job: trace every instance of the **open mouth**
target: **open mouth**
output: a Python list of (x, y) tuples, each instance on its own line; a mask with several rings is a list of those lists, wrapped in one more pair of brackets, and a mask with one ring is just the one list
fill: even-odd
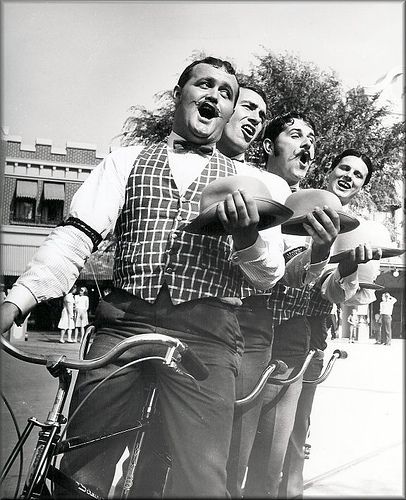
[(256, 130), (251, 124), (243, 124), (241, 127), (242, 130), (245, 136), (250, 140), (255, 136)]
[(337, 184), (341, 189), (346, 190), (351, 189), (351, 184), (348, 182), (344, 180), (341, 179), (337, 181)]
[(220, 115), (219, 111), (215, 105), (207, 101), (204, 101), (198, 105), (198, 111), (201, 117), (211, 120), (210, 119), (216, 118)]
[(299, 156), (299, 160), (302, 166), (306, 168), (309, 167), (310, 164), (312, 160), (311, 159), (310, 152), (308, 151), (302, 151)]

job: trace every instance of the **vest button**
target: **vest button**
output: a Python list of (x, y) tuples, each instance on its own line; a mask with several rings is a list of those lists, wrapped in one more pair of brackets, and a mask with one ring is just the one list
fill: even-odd
[(181, 198), (180, 196), (180, 202), (182, 203), (186, 202), (186, 198), (182, 196)]
[(176, 239), (177, 238), (177, 234), (175, 232), (171, 232), (173, 233), (170, 233), (170, 237), (173, 239)]
[(169, 266), (166, 270), (166, 272), (171, 273), (173, 272), (173, 269), (170, 267)]
[(181, 221), (182, 220), (182, 216), (181, 215), (177, 215), (176, 218), (176, 220)]

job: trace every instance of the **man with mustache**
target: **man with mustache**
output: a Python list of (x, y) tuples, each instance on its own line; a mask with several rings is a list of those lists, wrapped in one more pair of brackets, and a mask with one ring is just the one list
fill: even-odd
[[(305, 314), (310, 291), (325, 269), (328, 261), (330, 249), (340, 229), (338, 213), (326, 207), (316, 209), (313, 213), (308, 214), (305, 227), (310, 237), (284, 235), (286, 268), (284, 278), (271, 290), (266, 302), (274, 329), (274, 336), (272, 348), (272, 358), (284, 360), (288, 367), (288, 371), (282, 378), (293, 376), (300, 368), (308, 351), (310, 330)], [(268, 384), (264, 392), (257, 429), (248, 463), (248, 472), (243, 497), (254, 498), (266, 496), (276, 499), (286, 450), (294, 421), (296, 405), (300, 394), (302, 382), (300, 378), (289, 387), (284, 387)], [(266, 158), (267, 171), (279, 176), (288, 183), (292, 191), (297, 191), (300, 182), (306, 175), (315, 155), (315, 127), (311, 119), (299, 112), (294, 111), (275, 117), (265, 129), (263, 144)]]
[[(218, 208), (218, 218), (230, 230), (232, 242), (227, 236), (216, 237), (189, 233), (182, 229), (199, 213), (199, 201), (202, 190), (213, 180), (237, 173), (233, 162), (217, 151), (215, 145), (234, 110), (240, 88), (234, 70), (227, 61), (210, 57), (192, 63), (183, 71), (174, 90), (175, 109), (172, 131), (166, 143), (121, 148), (108, 155), (93, 171), (74, 196), (67, 220), (51, 233), (34, 257), (27, 270), (17, 281), (1, 309), (1, 332), (9, 329), (13, 321), (20, 324), (28, 312), (40, 301), (59, 296), (71, 287), (88, 257), (106, 235), (115, 227), (117, 243), (113, 272), (114, 289), (100, 302), (95, 319), (97, 333), (87, 357), (92, 358), (100, 356), (126, 337), (144, 333), (157, 332), (177, 337), (188, 344), (209, 369), (209, 377), (196, 388), (190, 380), (153, 363), (160, 395), (159, 403), (172, 460), (170, 485), (165, 494), (172, 497), (226, 497), (226, 464), (230, 442), (236, 381), (243, 344), (235, 313), (244, 276), (260, 289), (269, 288), (284, 273), (283, 257), (276, 252), (271, 255), (257, 228), (259, 218), (255, 200), (242, 190), (231, 193)], [(84, 405), (69, 426), (68, 437), (112, 428), (121, 429), (134, 425), (139, 414), (143, 389), (143, 366), (137, 365), (110, 378)], [(124, 438), (68, 453), (63, 457), (61, 467), (63, 471), (102, 496), (107, 496), (116, 464), (127, 444)], [(97, 382), (125, 363), (129, 356), (125, 355), (109, 366), (78, 375), (70, 410), (71, 415)], [(59, 491), (58, 496), (70, 496), (69, 492)]]
[[(322, 347), (316, 341), (319, 324), (319, 318), (329, 313), (333, 302), (340, 302), (353, 296), (358, 291), (358, 284), (353, 277), (359, 263), (366, 262), (373, 257), (371, 249), (368, 245), (362, 245), (351, 254), (347, 262), (340, 264), (339, 268), (325, 279), (321, 291), (317, 284), (318, 278), (309, 286), (303, 286), (299, 289), (289, 287), (282, 289), (279, 283), (273, 290), (269, 302), (274, 311), (275, 334), (272, 354), (274, 358), (281, 359), (287, 363), (292, 374), (299, 370), (309, 349)], [(245, 496), (291, 497), (284, 489), (284, 485), (289, 481), (293, 467), (284, 465), (285, 455), (291, 453), (291, 448), (287, 451), (291, 433), (297, 425), (297, 407), (301, 402), (302, 386), (307, 390), (307, 384), (303, 385), (302, 378), (287, 388), (268, 385), (262, 414), (249, 464)], [(293, 189), (298, 189), (300, 180), (306, 175), (307, 170), (303, 168), (295, 169), (288, 166), (285, 178)], [(306, 375), (307, 378), (316, 378), (313, 368), (322, 366), (322, 360), (313, 359), (309, 370)], [(280, 157), (276, 169), (283, 176), (283, 163)], [(268, 138), (277, 135), (270, 129)], [(277, 152), (278, 144), (274, 143), (273, 151)], [(292, 258), (297, 260), (305, 251)], [(279, 485), (283, 470), (283, 484)], [(286, 240), (292, 240), (287, 235)], [(285, 157), (289, 159), (288, 153)]]

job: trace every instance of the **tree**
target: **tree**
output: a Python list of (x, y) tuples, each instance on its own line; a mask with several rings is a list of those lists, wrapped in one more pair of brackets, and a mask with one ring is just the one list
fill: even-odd
[[(293, 109), (299, 110), (311, 116), (316, 125), (317, 141), (316, 163), (301, 186), (321, 188), (325, 187), (326, 171), (331, 164), (332, 159), (344, 149), (351, 148), (361, 149), (372, 159), (375, 169), (371, 182), (350, 206), (355, 210), (363, 209), (387, 211), (401, 205), (394, 186), (395, 180), (403, 178), (405, 173), (402, 158), (405, 135), (404, 122), (383, 126), (384, 120), (390, 116), (390, 110), (377, 105), (378, 95), (368, 97), (361, 86), (345, 91), (343, 84), (334, 71), (322, 71), (313, 63), (304, 61), (292, 54), (275, 54), (268, 50), (263, 56), (257, 56), (257, 61), (252, 66), (249, 74), (238, 73), (239, 78), (256, 84), (264, 90), (268, 99), (268, 118)], [(137, 106), (130, 108), (130, 115), (125, 121), (122, 131), (122, 146), (136, 143), (147, 144), (164, 139), (170, 132), (174, 106), (170, 91), (166, 90), (156, 96), (157, 106), (153, 111)], [(264, 164), (261, 143), (253, 144), (247, 154), (247, 160), (263, 168)], [(196, 53), (192, 59), (201, 58), (204, 54)]]

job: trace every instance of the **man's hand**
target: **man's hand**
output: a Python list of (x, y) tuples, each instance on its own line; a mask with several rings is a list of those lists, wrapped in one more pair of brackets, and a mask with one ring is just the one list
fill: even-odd
[(338, 268), (341, 277), (345, 277), (348, 276), (357, 270), (358, 264), (365, 263), (371, 260), (377, 260), (381, 259), (382, 255), (382, 249), (380, 248), (372, 249), (369, 244), (364, 243), (357, 246), (355, 249), (351, 249), (344, 259), (339, 263)]
[(3, 334), (9, 330), (12, 326), (16, 318), (19, 316), (20, 312), (19, 308), (14, 304), (10, 302), (4, 302), (0, 307), (0, 333)]
[(311, 264), (323, 261), (328, 258), (331, 247), (340, 231), (340, 221), (338, 213), (334, 210), (324, 205), (323, 209), (316, 207), (311, 213), (307, 214), (307, 223), (303, 224), (306, 230), (312, 238)]
[(219, 203), (217, 207), (217, 215), (227, 233), (231, 234), (233, 238), (235, 249), (239, 250), (247, 248), (256, 242), (258, 235), (258, 231), (257, 227), (259, 222), (259, 215), (256, 203), (254, 198), (241, 189), (227, 196), (224, 202)]

